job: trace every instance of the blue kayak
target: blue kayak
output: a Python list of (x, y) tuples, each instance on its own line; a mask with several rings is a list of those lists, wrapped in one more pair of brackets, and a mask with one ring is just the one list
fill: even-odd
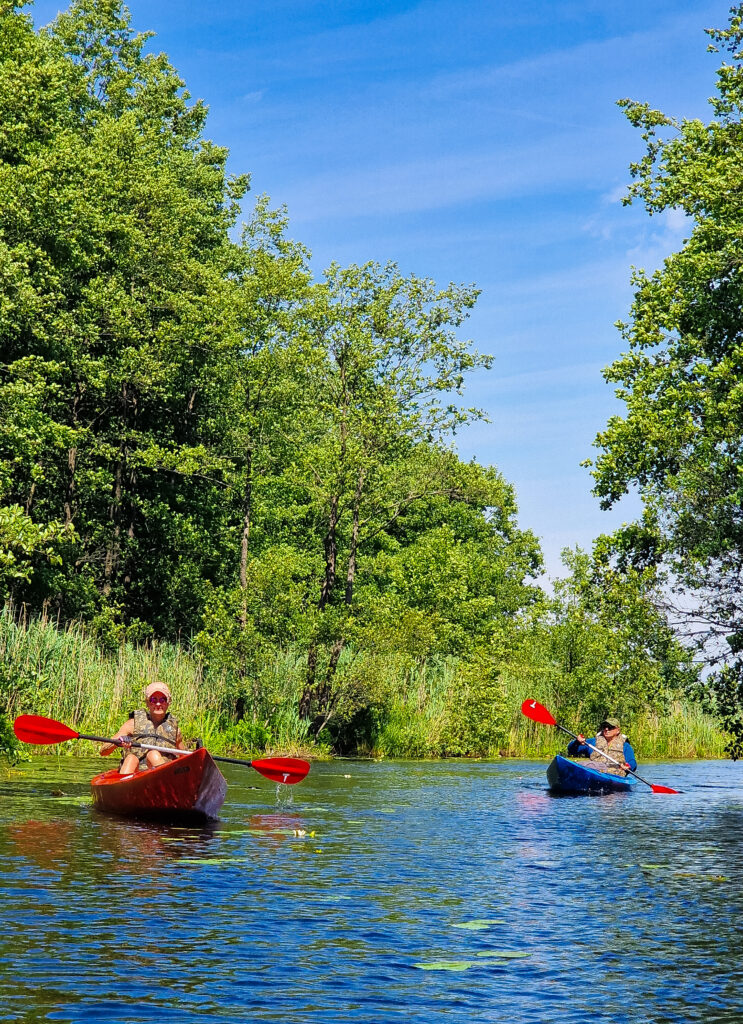
[(579, 762), (557, 755), (547, 768), (547, 777), (550, 788), (553, 792), (567, 794), (597, 794), (617, 792), (630, 792), (637, 786), (637, 779), (630, 775), (622, 777), (599, 771), (589, 766), (590, 761)]

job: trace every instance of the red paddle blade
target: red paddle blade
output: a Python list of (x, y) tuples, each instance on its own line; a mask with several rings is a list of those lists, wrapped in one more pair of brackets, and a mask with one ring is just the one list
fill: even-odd
[(651, 788), (654, 793), (665, 794), (674, 794), (678, 795), (680, 793), (677, 790), (667, 787), (661, 785), (651, 784)]
[(16, 718), (13, 726), (16, 737), (23, 742), (38, 745), (59, 743), (66, 740), (78, 738), (79, 734), (62, 723), (41, 716), (31, 715), (21, 715)]
[(522, 714), (534, 721), (541, 724), (552, 725), (557, 725), (556, 720), (545, 706), (532, 699), (528, 699), (523, 702), (521, 708)]
[(310, 764), (305, 760), (289, 757), (278, 757), (251, 761), (251, 766), (264, 776), (273, 781), (290, 785), (296, 784), (304, 779), (310, 770)]

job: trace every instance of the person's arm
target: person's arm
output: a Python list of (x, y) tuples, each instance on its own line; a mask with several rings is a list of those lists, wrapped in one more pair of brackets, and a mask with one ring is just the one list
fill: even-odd
[(573, 757), (590, 757), (591, 751), (588, 743), (595, 744), (595, 737), (591, 737), (587, 742), (583, 734), (578, 734), (577, 738), (572, 740), (568, 745), (567, 750), (568, 754)]
[(186, 744), (179, 727), (178, 729), (176, 741), (176, 748), (181, 750), (185, 750), (189, 749)]
[(625, 762), (633, 772), (637, 770), (637, 764), (633, 749), (629, 742), (625, 739), (624, 743), (623, 752)]
[(101, 748), (99, 752), (102, 756), (107, 756), (121, 747), (131, 747), (131, 742), (129, 738), (133, 735), (133, 719), (127, 719), (127, 721), (122, 725), (113, 738), (122, 740), (122, 744), (108, 744)]

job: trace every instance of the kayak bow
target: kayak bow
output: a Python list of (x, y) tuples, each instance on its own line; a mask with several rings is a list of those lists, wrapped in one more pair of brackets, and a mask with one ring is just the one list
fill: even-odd
[(200, 822), (216, 819), (226, 796), (227, 783), (216, 764), (204, 747), (159, 766), (129, 775), (121, 775), (118, 769), (109, 770), (91, 779), (91, 788), (94, 805), (99, 810), (120, 815), (166, 820), (181, 819)]
[(630, 775), (623, 777), (600, 771), (584, 763), (566, 758), (558, 754), (547, 768), (547, 777), (550, 788), (553, 792), (567, 794), (601, 794), (617, 792), (632, 792), (637, 785), (637, 780)]

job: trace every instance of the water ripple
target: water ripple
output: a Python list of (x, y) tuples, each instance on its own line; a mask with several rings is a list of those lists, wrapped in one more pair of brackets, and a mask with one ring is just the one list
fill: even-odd
[(741, 855), (743, 851), (743, 790), (740, 765), (715, 762), (642, 766), (645, 778), (685, 790), (679, 797), (642, 793), (570, 800), (554, 799), (546, 792), (543, 766), (518, 762), (413, 764), (345, 762), (341, 775), (336, 765), (315, 765), (308, 779), (288, 797), (237, 768), (227, 774), (230, 788), (222, 820), (210, 829), (182, 829), (125, 822), (96, 813), (89, 804), (88, 781), (98, 766), (91, 761), (38, 759), (0, 780), (0, 865), (4, 895), (0, 905), (0, 998), (5, 1020), (164, 1022), (168, 1024), (263, 1021), (285, 1024), (479, 1022), (554, 1023), (586, 1018), (594, 1024), (740, 1024), (739, 996), (743, 974)]

